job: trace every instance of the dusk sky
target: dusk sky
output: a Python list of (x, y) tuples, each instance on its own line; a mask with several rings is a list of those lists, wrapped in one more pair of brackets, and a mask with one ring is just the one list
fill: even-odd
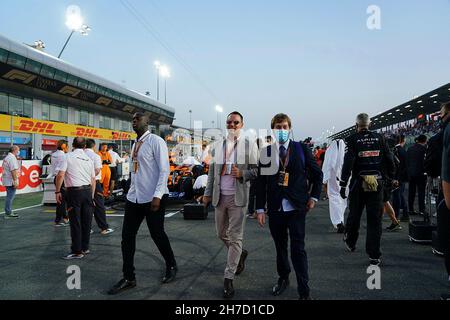
[[(322, 132), (335, 126), (337, 132), (352, 125), (357, 113), (364, 112), (374, 115), (450, 82), (450, 0), (371, 0), (274, 1), (152, 0), (18, 0), (12, 1), (2, 0), (0, 4), (0, 33), (14, 41), (31, 44), (36, 40), (44, 40), (47, 53), (57, 56), (69, 34), (65, 21), (65, 11), (70, 4), (79, 6), (86, 22), (92, 29), (88, 37), (75, 34), (61, 58), (80, 68), (142, 93), (149, 91), (156, 100), (156, 72), (152, 64), (156, 59), (170, 67), (172, 76), (167, 83), (167, 104), (176, 109), (176, 125), (189, 127), (189, 110), (193, 111), (193, 120), (202, 120), (207, 128), (217, 119), (215, 105), (220, 104), (225, 109), (220, 121), (225, 122), (225, 114), (235, 110), (240, 111), (245, 117), (246, 128), (268, 128), (273, 115), (281, 111), (292, 116), (295, 140), (311, 136), (317, 139)], [(381, 11), (381, 30), (370, 30), (367, 26), (369, 5), (377, 5)], [(164, 86), (162, 82), (160, 96), (164, 103)]]

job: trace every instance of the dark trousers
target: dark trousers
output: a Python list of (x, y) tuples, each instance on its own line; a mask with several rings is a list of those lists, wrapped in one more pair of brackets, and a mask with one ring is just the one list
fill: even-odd
[(252, 214), (255, 213), (256, 195), (256, 183), (253, 179), (252, 181), (250, 181), (249, 195), (248, 210), (248, 214)]
[(442, 246), (445, 259), (445, 264), (448, 275), (450, 276), (450, 211), (447, 207), (443, 199), (439, 204), (437, 214), (437, 229), (439, 241)]
[(57, 202), (56, 209), (56, 214), (55, 221), (53, 222), (57, 223), (61, 222), (62, 219), (68, 219), (67, 209), (66, 204), (66, 191), (63, 183), (61, 187), (61, 191), (62, 201), (59, 205)]
[(409, 182), (408, 199), (408, 203), (409, 209), (412, 213), (414, 210), (414, 205), (416, 193), (416, 189), (418, 193), (419, 211), (423, 213), (425, 210), (425, 193), (427, 180), (426, 182), (426, 176), (420, 176), (418, 177), (410, 177)]
[(307, 255), (305, 249), (305, 225), (306, 211), (296, 212), (285, 213), (281, 212), (273, 213), (269, 213), (269, 228), (275, 244), (277, 256), (277, 271), (280, 278), (284, 279), (288, 279), (291, 270), (288, 257), (288, 233), (290, 239), (291, 259), (296, 275), (299, 296), (304, 296), (309, 295), (308, 276), (308, 268)]
[(96, 187), (94, 199), (95, 206), (94, 211), (94, 217), (97, 224), (100, 229), (101, 230), (105, 230), (109, 228), (109, 225), (107, 224), (106, 217), (106, 211), (104, 203), (103, 187), (101, 183), (98, 180), (96, 183)]
[(361, 186), (355, 186), (349, 196), (349, 213), (346, 226), (346, 241), (349, 246), (354, 247), (358, 239), (360, 226), (360, 222), (363, 210), (366, 209), (367, 217), (366, 250), (366, 251), (370, 258), (377, 259), (381, 257), (380, 244), (381, 240), (382, 228), (383, 200), (383, 192), (382, 188), (376, 192), (365, 192)]
[(70, 228), (72, 241), (71, 252), (78, 254), (89, 249), (90, 234), (92, 219), (94, 208), (91, 188), (80, 190), (72, 190), (68, 189), (66, 193), (66, 198), (70, 222)]
[(125, 208), (125, 215), (123, 224), (122, 239), (123, 273), (126, 280), (135, 280), (135, 275), (134, 258), (136, 247), (136, 236), (142, 222), (145, 218), (152, 238), (164, 259), (167, 267), (172, 267), (176, 265), (175, 259), (168, 237), (165, 232), (164, 228), (165, 208), (166, 197), (165, 195), (161, 201), (161, 205), (158, 212), (151, 212), (151, 203), (138, 204), (127, 201)]
[(406, 214), (408, 213), (408, 207), (405, 198), (404, 194), (405, 190), (405, 183), (400, 181), (399, 188), (395, 189), (392, 194), (393, 203), (393, 208), (397, 218), (399, 218), (400, 214), (400, 210), (403, 210), (403, 213)]

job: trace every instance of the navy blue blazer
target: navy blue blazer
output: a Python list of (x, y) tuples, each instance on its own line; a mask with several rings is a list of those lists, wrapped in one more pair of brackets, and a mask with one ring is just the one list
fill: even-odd
[[(266, 164), (259, 163), (259, 174), (256, 183), (256, 209), (264, 209), (267, 202), (267, 209), (269, 213), (279, 211), (282, 204), (282, 199), (287, 199), (296, 210), (302, 211), (306, 209), (307, 202), (312, 197), (320, 200), (323, 181), (323, 173), (314, 158), (311, 150), (302, 143), (297, 142), (290, 140), (289, 146), (290, 152), (289, 159), (289, 163), (286, 170), (289, 174), (289, 183), (288, 187), (278, 186), (279, 178), (280, 164), (277, 164), (277, 173), (272, 175), (265, 175), (260, 171), (265, 167), (269, 167), (272, 163)], [(271, 145), (261, 150), (260, 160), (271, 156)]]

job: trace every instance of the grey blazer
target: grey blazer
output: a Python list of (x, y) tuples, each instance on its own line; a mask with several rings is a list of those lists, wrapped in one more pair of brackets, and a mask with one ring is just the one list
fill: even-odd
[[(242, 178), (236, 180), (235, 204), (239, 207), (246, 207), (248, 204), (249, 181), (257, 178), (258, 174), (258, 149), (256, 143), (252, 142), (247, 139), (240, 138), (236, 147), (236, 154), (235, 159), (237, 163), (236, 165), (242, 173)], [(212, 149), (212, 160), (209, 169), (207, 186), (204, 195), (212, 198), (212, 205), (217, 208), (220, 198), (220, 185), (223, 162), (223, 156), (225, 140), (214, 143)]]

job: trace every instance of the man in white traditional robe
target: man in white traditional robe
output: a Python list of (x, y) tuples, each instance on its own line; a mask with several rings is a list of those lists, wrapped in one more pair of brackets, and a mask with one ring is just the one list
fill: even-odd
[(345, 150), (345, 142), (341, 139), (333, 141), (325, 153), (325, 157), (322, 169), (323, 173), (323, 182), (326, 187), (329, 200), (329, 206), (330, 216), (332, 223), (337, 230), (338, 233), (345, 233), (344, 219), (344, 215), (347, 205), (347, 201), (340, 196), (340, 188), (338, 179), (341, 175), (341, 172), (344, 160)]

